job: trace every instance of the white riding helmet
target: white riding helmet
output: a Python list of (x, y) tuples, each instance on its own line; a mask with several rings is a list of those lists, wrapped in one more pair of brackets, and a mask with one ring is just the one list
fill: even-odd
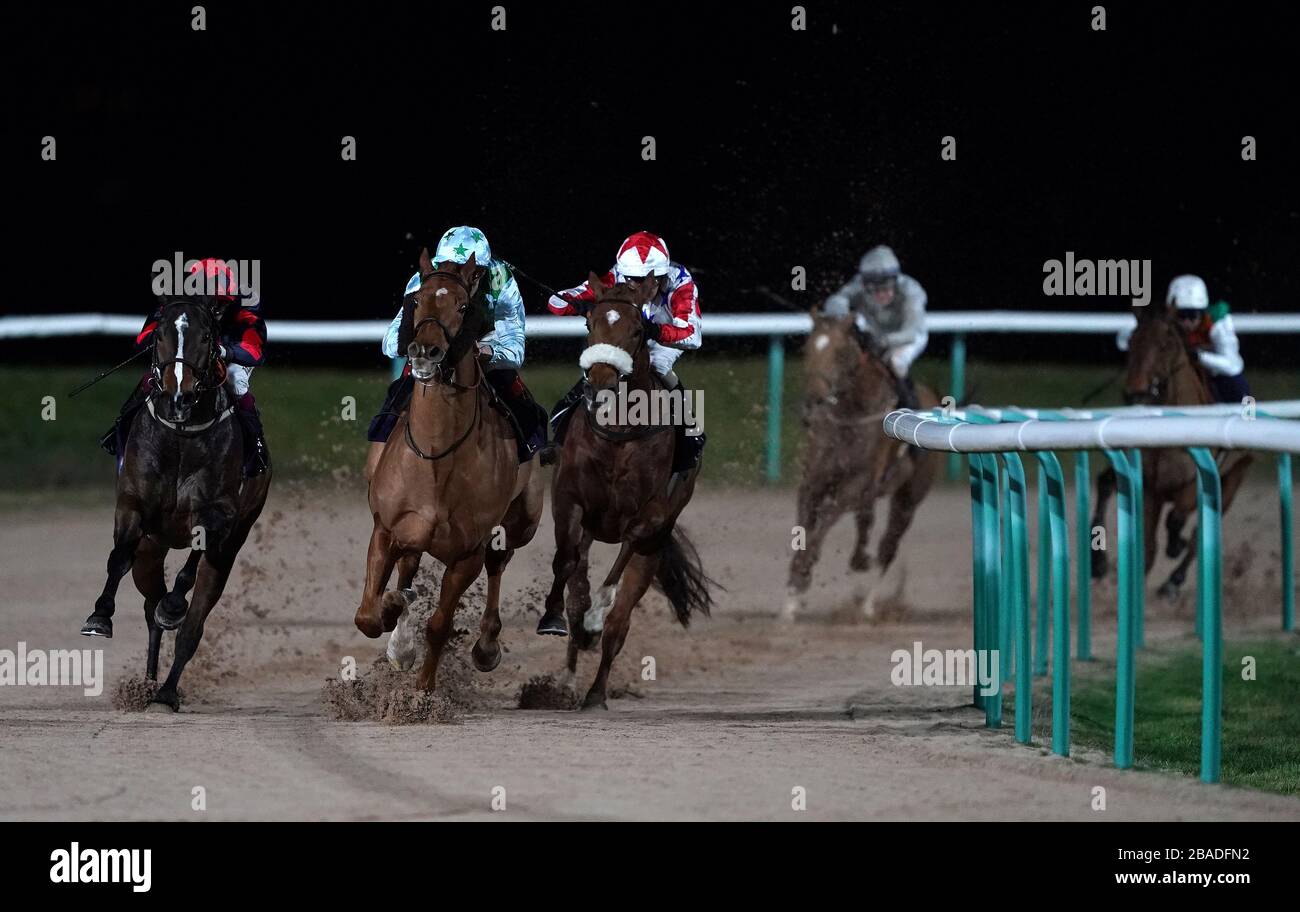
[(864, 255), (859, 264), (859, 271), (865, 282), (881, 282), (897, 278), (901, 271), (901, 266), (897, 257), (890, 247), (883, 245), (879, 245)]
[(668, 273), (670, 265), (669, 253), (665, 240), (649, 232), (640, 231), (627, 238), (620, 247), (616, 259), (618, 270), (624, 276), (640, 278), (651, 274), (662, 276)]
[(1182, 275), (1173, 279), (1169, 286), (1166, 301), (1166, 305), (1171, 305), (1178, 310), (1205, 310), (1209, 308), (1208, 291), (1205, 283), (1200, 277), (1193, 275)]
[(433, 260), (435, 264), (448, 261), (463, 265), (472, 253), (475, 257), (476, 266), (487, 268), (492, 264), (491, 250), (485, 235), (473, 226), (459, 226), (450, 229), (440, 238)]

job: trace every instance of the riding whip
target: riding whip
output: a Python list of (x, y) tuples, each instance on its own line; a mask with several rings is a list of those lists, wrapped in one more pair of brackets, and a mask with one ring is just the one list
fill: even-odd
[(151, 349), (147, 348), (142, 348), (129, 358), (117, 365), (106, 370), (90, 380), (82, 384), (68, 394), (70, 399), (127, 365)]

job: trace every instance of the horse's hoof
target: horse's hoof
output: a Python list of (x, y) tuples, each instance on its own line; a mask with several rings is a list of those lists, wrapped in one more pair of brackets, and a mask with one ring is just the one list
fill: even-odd
[(1171, 539), (1167, 545), (1166, 554), (1168, 558), (1177, 558), (1184, 552), (1187, 542), (1182, 539)]
[(1178, 596), (1179, 588), (1177, 585), (1169, 581), (1167, 581), (1159, 587), (1157, 591), (1158, 596), (1164, 599), (1171, 601), (1175, 600)]
[(786, 622), (793, 622), (802, 608), (801, 601), (798, 597), (792, 595), (787, 597), (779, 616), (780, 620)]
[(179, 709), (179, 697), (174, 693), (169, 694), (164, 692), (159, 692), (146, 707), (146, 712), (165, 713), (176, 713)]
[[(1094, 580), (1104, 578), (1108, 571), (1108, 563), (1103, 555), (1099, 560), (1095, 555), (1091, 563), (1091, 575)], [(1097, 556), (1101, 552), (1092, 552)]]
[(567, 636), (568, 631), (567, 623), (562, 613), (545, 613), (539, 621), (536, 632), (541, 635)]
[(851, 558), (849, 564), (851, 570), (855, 572), (863, 572), (868, 571), (871, 567), (871, 560), (869, 555), (865, 553), (855, 553)]
[(113, 634), (112, 618), (94, 614), (87, 619), (80, 631), (82, 635), (96, 637), (112, 638)]
[(188, 610), (188, 605), (184, 597), (169, 592), (156, 606), (154, 614), (155, 623), (164, 630), (173, 630), (182, 625)]
[(501, 660), (503, 651), (498, 644), (493, 654), (484, 653), (480, 648), (480, 644), (477, 641), (472, 648), (471, 653), (472, 661), (476, 669), (482, 672), (490, 672), (498, 666)]
[(608, 711), (608, 707), (604, 695), (600, 694), (588, 693), (581, 707), (581, 711), (598, 710)]

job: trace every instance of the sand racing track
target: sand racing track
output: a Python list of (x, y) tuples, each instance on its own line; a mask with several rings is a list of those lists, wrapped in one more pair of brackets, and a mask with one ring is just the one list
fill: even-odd
[[(1035, 746), (1015, 746), (1010, 728), (988, 732), (965, 687), (893, 687), (889, 657), (896, 647), (969, 647), (969, 504), (962, 487), (939, 490), (923, 506), (905, 544), (905, 588), (868, 624), (856, 609), (855, 590), (866, 577), (848, 575), (849, 523), (832, 532), (804, 616), (792, 624), (779, 621), (794, 513), (794, 492), (703, 488), (683, 517), (711, 575), (724, 585), (713, 617), (681, 630), (656, 593), (644, 600), (614, 671), (609, 712), (518, 709), (523, 683), (561, 668), (564, 643), (533, 634), (549, 572), (552, 536), (550, 520), (506, 572), (503, 605), (505, 659), (490, 676), (468, 670), (464, 660), (473, 636), (459, 639), (445, 663), (435, 721), (393, 725), (411, 706), (383, 695), (406, 680), (377, 663), (385, 641), (368, 641), (353, 628), (369, 525), (363, 495), (278, 486), (182, 683), (186, 701), (178, 715), (122, 711), (116, 704), (143, 667), (144, 627), (136, 592), (124, 581), (113, 641), (91, 641), (76, 635), (100, 588), (110, 535), (112, 505), (11, 509), (0, 528), (0, 648), (104, 648), (107, 684), (97, 699), (69, 687), (0, 687), (0, 819), (474, 819), (1300, 819), (1300, 801), (1150, 772), (1118, 772), (1096, 751), (1063, 761), (1044, 752), (1045, 706), (1036, 707)], [(1225, 523), (1228, 637), (1276, 630), (1274, 494), (1249, 487)], [(1191, 602), (1187, 600), (1148, 621), (1148, 639), (1191, 641)], [(1113, 653), (1113, 597), (1097, 591), (1095, 649), (1103, 664)], [(350, 655), (370, 690), (326, 688)], [(477, 631), (476, 595), (463, 604), (457, 625)], [(1090, 810), (1090, 789), (1106, 786), (1108, 810)], [(584, 655), (578, 683), (589, 684), (596, 658)], [(592, 565), (603, 573), (612, 551), (597, 548)], [(806, 792), (806, 811), (792, 810), (793, 789)], [(653, 657), (656, 680), (642, 680), (643, 658)], [(206, 811), (191, 809), (196, 786), (206, 793)], [(1254, 555), (1243, 542), (1268, 542)]]

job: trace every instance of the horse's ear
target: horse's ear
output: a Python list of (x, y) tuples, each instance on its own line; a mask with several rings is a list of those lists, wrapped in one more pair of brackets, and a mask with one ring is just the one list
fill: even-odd
[(419, 260), (420, 276), (426, 275), (433, 271), (433, 265), (427, 249), (427, 247), (421, 249)]
[(475, 272), (478, 267), (476, 260), (476, 254), (471, 252), (465, 263), (460, 267), (459, 272), (462, 279), (467, 286), (472, 284)]
[(588, 283), (589, 288), (598, 298), (608, 287), (603, 283), (602, 279), (593, 272), (589, 272)]

